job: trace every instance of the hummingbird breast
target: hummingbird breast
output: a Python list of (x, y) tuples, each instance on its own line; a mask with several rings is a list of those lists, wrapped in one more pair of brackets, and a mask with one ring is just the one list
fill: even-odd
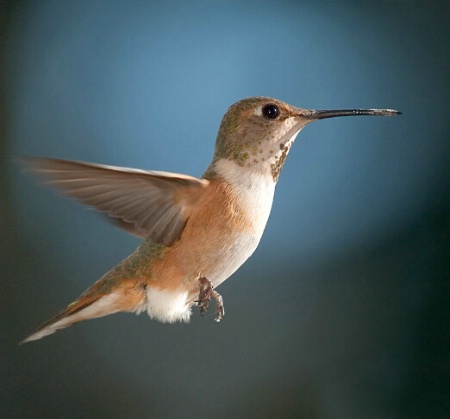
[(170, 267), (177, 267), (185, 276), (185, 280), (197, 280), (199, 275), (208, 277), (215, 286), (219, 285), (239, 268), (255, 250), (261, 238), (269, 216), (273, 199), (275, 184), (270, 174), (265, 175), (249, 171), (230, 160), (221, 159), (213, 163), (214, 177), (209, 179), (210, 184), (204, 198), (198, 204), (191, 214), (179, 241), (172, 246), (166, 249), (166, 253), (161, 261), (162, 269), (166, 270)]
[(275, 184), (271, 175), (264, 176), (258, 173), (251, 173), (230, 160), (220, 160), (214, 163), (214, 178), (209, 179), (210, 183), (204, 197), (192, 211), (180, 239), (171, 246), (166, 248), (156, 257), (151, 257), (152, 261), (148, 275), (147, 294), (144, 310), (152, 317), (164, 322), (188, 321), (190, 316), (190, 308), (199, 295), (199, 277), (207, 277), (216, 288), (237, 270), (251, 255), (259, 244), (271, 210)]
[(184, 255), (184, 264), (197, 281), (199, 275), (207, 277), (215, 286), (219, 285), (236, 271), (251, 255), (258, 245), (264, 231), (270, 212), (273, 199), (275, 184), (271, 176), (250, 171), (238, 165), (232, 160), (221, 159), (214, 163), (214, 171), (216, 175), (210, 182), (211, 192), (192, 215), (187, 224), (180, 241), (176, 244), (174, 250), (177, 255)]

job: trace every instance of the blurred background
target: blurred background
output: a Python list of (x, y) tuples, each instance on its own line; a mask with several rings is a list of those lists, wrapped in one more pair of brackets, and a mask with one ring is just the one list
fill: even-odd
[[(6, 418), (193, 418), (450, 418), (450, 358), (450, 126), (450, 3), (446, 1), (232, 1), (224, 3), (201, 1), (58, 1), (1, 1), (0, 242), (1, 305), (0, 416)], [(220, 288), (227, 309), (224, 321), (216, 325), (213, 313), (202, 319), (195, 309), (190, 324), (163, 325), (143, 315), (119, 314), (79, 324), (39, 341), (18, 347), (17, 342), (75, 298), (96, 279), (133, 251), (140, 241), (109, 225), (100, 215), (41, 186), (14, 161), (21, 156), (49, 156), (201, 176), (211, 158), (221, 117), (230, 105), (243, 97), (268, 95), (301, 107), (314, 109), (384, 107), (402, 110), (403, 115), (393, 118), (337, 118), (310, 125), (300, 133), (278, 183), (272, 214), (260, 246), (252, 258)]]

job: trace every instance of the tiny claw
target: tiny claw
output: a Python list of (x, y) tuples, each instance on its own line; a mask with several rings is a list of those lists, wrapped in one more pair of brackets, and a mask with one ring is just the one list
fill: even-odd
[(206, 299), (201, 302), (198, 302), (198, 306), (200, 307), (200, 314), (203, 316), (205, 316), (209, 307), (210, 301), (211, 300)]
[(224, 313), (223, 298), (218, 292), (214, 290), (212, 282), (206, 277), (202, 277), (198, 279), (200, 287), (198, 299), (194, 301), (200, 308), (200, 315), (205, 316), (207, 311), (209, 307), (211, 298), (214, 298), (216, 301), (216, 316), (215, 321), (219, 322), (223, 319)]
[(216, 302), (216, 316), (215, 320), (216, 322), (220, 322), (224, 316), (225, 312), (224, 311), (223, 299), (221, 295), (214, 290), (212, 292), (212, 296), (215, 298)]

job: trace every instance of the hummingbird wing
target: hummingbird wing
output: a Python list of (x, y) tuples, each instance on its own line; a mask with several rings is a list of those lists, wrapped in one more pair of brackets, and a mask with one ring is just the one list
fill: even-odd
[(43, 158), (31, 158), (24, 160), (30, 169), (47, 179), (46, 183), (56, 187), (64, 194), (74, 198), (89, 206), (93, 207), (111, 217), (118, 226), (137, 236), (149, 238), (156, 243), (161, 243), (168, 247), (179, 239), (189, 217), (193, 207), (201, 198), (210, 181), (185, 175), (165, 172), (143, 170), (57, 159)]

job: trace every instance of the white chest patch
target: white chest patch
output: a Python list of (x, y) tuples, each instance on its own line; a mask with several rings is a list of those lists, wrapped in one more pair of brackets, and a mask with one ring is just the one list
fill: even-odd
[(247, 168), (240, 166), (232, 160), (221, 159), (215, 163), (215, 171), (222, 177), (233, 187), (238, 197), (237, 201), (241, 207), (247, 210), (249, 218), (253, 221), (255, 228), (260, 235), (263, 233), (271, 210), (274, 194), (276, 184), (269, 172), (265, 174), (252, 171)]

